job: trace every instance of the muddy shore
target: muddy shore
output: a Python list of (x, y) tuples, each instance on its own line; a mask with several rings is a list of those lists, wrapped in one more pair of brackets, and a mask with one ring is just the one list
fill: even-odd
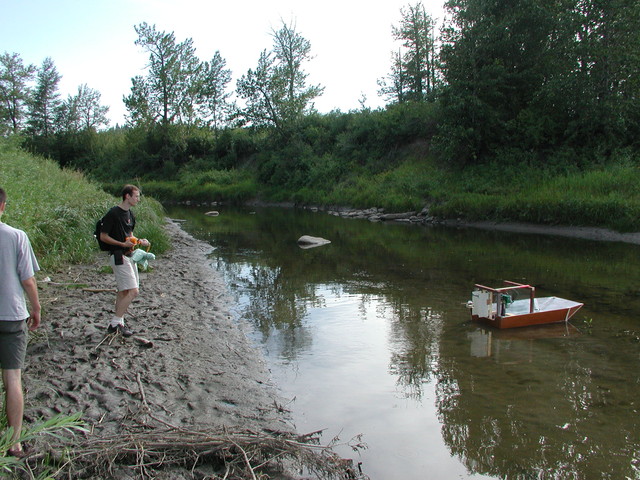
[(489, 230), (542, 235), (562, 236), (567, 237), (598, 241), (621, 242), (635, 244), (640, 244), (640, 232), (636, 232), (622, 233), (603, 228), (591, 227), (542, 225), (523, 223), (503, 223), (487, 221), (472, 222), (468, 221), (449, 220), (442, 223), (445, 225), (453, 227), (466, 228), (475, 228)]
[[(45, 272), (38, 282), (43, 311), (41, 328), (30, 338), (24, 375), (25, 397), (25, 425), (60, 414), (69, 415), (81, 411), (93, 437), (125, 434), (127, 426), (141, 409), (142, 401), (154, 418), (178, 428), (194, 428), (206, 430), (294, 431), (259, 350), (249, 343), (242, 320), (234, 317), (228, 309), (233, 304), (222, 278), (210, 267), (207, 255), (212, 249), (208, 244), (195, 240), (170, 221), (166, 227), (174, 247), (151, 263), (152, 271), (141, 274), (140, 293), (125, 319), (135, 336), (108, 335), (106, 329), (113, 310), (115, 295), (113, 275), (104, 270), (107, 260), (104, 252), (98, 253), (92, 263), (72, 266), (61, 272)], [(121, 472), (120, 478), (138, 478), (131, 472)], [(47, 448), (36, 441), (35, 448)]]

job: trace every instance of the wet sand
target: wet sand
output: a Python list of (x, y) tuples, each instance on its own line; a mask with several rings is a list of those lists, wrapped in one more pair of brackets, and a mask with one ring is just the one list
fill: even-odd
[(113, 273), (103, 273), (108, 260), (104, 252), (97, 254), (93, 263), (73, 266), (62, 272), (45, 272), (46, 278), (39, 278), (39, 288), (43, 310), (41, 327), (30, 339), (24, 376), (25, 394), (25, 424), (60, 413), (68, 415), (81, 411), (94, 437), (123, 433), (127, 419), (140, 410), (143, 399), (155, 417), (177, 427), (205, 429), (250, 429), (256, 431), (293, 431), (259, 349), (252, 345), (245, 334), (245, 325), (228, 310), (233, 304), (223, 280), (209, 264), (210, 245), (194, 239), (172, 222), (166, 226), (173, 245), (172, 250), (149, 263), (153, 271), (141, 273), (140, 292), (125, 319), (135, 336), (108, 335), (106, 329), (113, 312), (115, 295)]

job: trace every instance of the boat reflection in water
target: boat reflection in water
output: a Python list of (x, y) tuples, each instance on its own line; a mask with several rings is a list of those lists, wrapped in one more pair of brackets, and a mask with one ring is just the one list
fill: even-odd
[[(533, 341), (545, 339), (555, 339), (579, 336), (580, 332), (576, 327), (567, 322), (562, 324), (558, 324), (517, 328), (518, 329), (499, 330), (491, 328), (480, 328), (468, 333), (467, 337), (470, 341), (470, 353), (472, 357), (494, 357), (498, 363), (510, 362), (515, 364), (519, 361), (533, 361)], [(508, 359), (502, 358), (506, 355)]]

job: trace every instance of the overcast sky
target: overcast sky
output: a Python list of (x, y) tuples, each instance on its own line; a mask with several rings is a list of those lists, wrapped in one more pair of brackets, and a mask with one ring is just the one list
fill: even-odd
[[(157, 31), (174, 32), (178, 43), (192, 37), (197, 56), (203, 61), (211, 59), (218, 50), (234, 76), (228, 88), (235, 90), (236, 80), (251, 68), (255, 68), (261, 51), (272, 48), (271, 30), (280, 28), (283, 20), (288, 24), (293, 22), (298, 32), (311, 43), (312, 60), (304, 67), (310, 84), (319, 84), (325, 87), (324, 94), (315, 101), (316, 108), (323, 113), (338, 109), (344, 112), (359, 108), (359, 101), (365, 94), (367, 107), (375, 108), (385, 104), (377, 95), (377, 80), (390, 72), (391, 53), (399, 47), (392, 37), (392, 25), (399, 25), (401, 8), (418, 1), (398, 0), (325, 0), (321, 1), (289, 0), (178, 0), (0, 0), (0, 53), (18, 53), (25, 62), (40, 66), (46, 57), (51, 57), (62, 79), (59, 86), (63, 98), (76, 93), (79, 86), (85, 84), (101, 93), (101, 103), (110, 107), (111, 126), (123, 122), (126, 111), (121, 98), (130, 92), (132, 77), (146, 74), (147, 55), (134, 42), (138, 38), (133, 27), (143, 22), (156, 26)], [(443, 17), (442, 8), (443, 0), (422, 0), (426, 9), (439, 23)]]

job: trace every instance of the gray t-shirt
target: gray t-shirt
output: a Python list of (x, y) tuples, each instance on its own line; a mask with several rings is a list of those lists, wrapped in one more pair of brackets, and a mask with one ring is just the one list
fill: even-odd
[(35, 272), (39, 271), (39, 266), (27, 235), (22, 231), (0, 222), (0, 321), (20, 321), (29, 317), (23, 287), (21, 282), (34, 276)]

